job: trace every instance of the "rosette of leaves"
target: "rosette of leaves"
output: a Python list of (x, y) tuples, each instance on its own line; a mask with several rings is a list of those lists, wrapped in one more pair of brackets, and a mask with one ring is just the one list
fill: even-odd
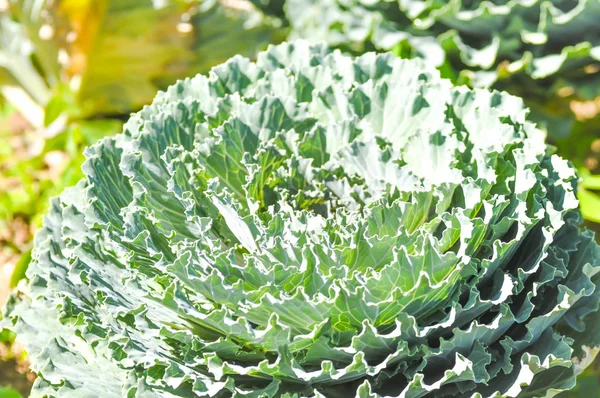
[(325, 41), (344, 50), (356, 53), (372, 50), (393, 52), (404, 57), (422, 57), (442, 68), (446, 75), (475, 86), (493, 86), (523, 97), (536, 113), (537, 119), (545, 121), (556, 136), (566, 135), (572, 120), (568, 104), (571, 99), (589, 99), (600, 95), (600, 26), (597, 22), (600, 15), (600, 1), (596, 0), (474, 0), (439, 1), (435, 0), (294, 0), (280, 1), (254, 0), (256, 5), (288, 22), (291, 28), (290, 36)]
[(4, 321), (26, 345), (37, 376), (33, 394), (48, 396), (355, 397), (537, 397), (569, 389), (598, 351), (600, 332), (598, 321), (600, 251), (589, 231), (580, 229), (575, 170), (543, 144), (543, 133), (527, 120), (522, 100), (504, 93), (456, 87), (420, 61), (370, 53), (356, 59), (301, 41), (271, 47), (253, 62), (238, 56), (202, 75), (176, 83), (128, 121), (122, 134), (88, 148), (84, 179), (53, 202), (44, 227), (36, 237), (28, 284), (10, 300)]

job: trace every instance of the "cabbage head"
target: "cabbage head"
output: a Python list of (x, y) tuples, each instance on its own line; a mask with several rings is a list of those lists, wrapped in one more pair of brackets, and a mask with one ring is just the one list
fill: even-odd
[(589, 231), (580, 229), (575, 171), (542, 142), (543, 133), (527, 120), (522, 100), (504, 93), (455, 87), (422, 61), (368, 53), (355, 59), (323, 46), (300, 41), (270, 47), (253, 62), (240, 56), (158, 94), (153, 104), (131, 117), (121, 135), (103, 140), (88, 149), (84, 180), (53, 201), (43, 229), (37, 234), (28, 283), (10, 299), (3, 322), (26, 344), (37, 377), (33, 396), (90, 397), (426, 397), (540, 397), (568, 390), (599, 350), (600, 250)]

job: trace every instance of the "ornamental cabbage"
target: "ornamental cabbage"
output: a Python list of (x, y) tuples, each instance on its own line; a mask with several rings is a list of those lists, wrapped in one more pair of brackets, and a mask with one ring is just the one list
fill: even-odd
[(599, 351), (600, 250), (589, 231), (580, 229), (575, 171), (543, 143), (543, 133), (527, 120), (522, 100), (504, 93), (454, 86), (421, 61), (369, 53), (354, 59), (324, 46), (300, 41), (271, 47), (254, 61), (238, 56), (202, 75), (176, 83), (126, 123), (123, 133), (88, 148), (84, 180), (53, 201), (43, 229), (37, 234), (28, 284), (11, 298), (3, 321), (25, 343), (37, 375), (34, 396), (127, 397), (538, 397), (573, 388), (576, 377)]

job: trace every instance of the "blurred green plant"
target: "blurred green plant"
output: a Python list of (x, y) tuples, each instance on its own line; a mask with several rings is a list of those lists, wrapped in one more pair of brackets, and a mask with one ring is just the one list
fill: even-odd
[(554, 139), (553, 142), (562, 156), (572, 161), (574, 165), (579, 171), (581, 179), (578, 192), (582, 213), (589, 227), (595, 231), (600, 238), (600, 118), (599, 109), (592, 104), (600, 103), (600, 99), (593, 102), (588, 102), (586, 110), (583, 104), (575, 103), (571, 105), (580, 119), (574, 125), (569, 135)]
[(21, 398), (21, 394), (16, 390), (12, 388), (2, 387), (0, 387), (0, 398)]
[(600, 192), (600, 175), (593, 175), (585, 168), (580, 171), (582, 179), (580, 186), (579, 195), (581, 202), (581, 209), (585, 218), (596, 223), (600, 223), (600, 197), (597, 192)]
[(252, 55), (267, 43), (275, 40), (273, 27), (245, 0), (212, 0), (95, 0), (10, 0), (0, 16), (0, 76), (1, 92), (8, 101), (14, 104), (34, 127), (48, 126), (67, 110), (69, 118), (82, 118), (101, 115), (121, 115), (137, 109), (151, 100), (159, 89), (164, 88), (176, 80), (202, 72), (236, 54)]

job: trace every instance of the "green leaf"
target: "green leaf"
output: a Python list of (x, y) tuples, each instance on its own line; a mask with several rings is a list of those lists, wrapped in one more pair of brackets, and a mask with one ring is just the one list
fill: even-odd
[(579, 197), (581, 204), (581, 210), (583, 215), (585, 219), (595, 222), (600, 222), (600, 196), (597, 194), (587, 190), (583, 189), (579, 191)]
[(0, 398), (20, 398), (22, 397), (20, 393), (18, 391), (8, 387), (0, 387)]
[(31, 249), (22, 254), (15, 266), (15, 267), (11, 276), (10, 284), (10, 288), (16, 287), (19, 281), (24, 278), (29, 264), (32, 258), (31, 255)]
[(586, 169), (582, 169), (581, 168), (580, 173), (582, 179), (581, 184), (582, 185), (584, 189), (591, 190), (600, 190), (600, 175), (593, 175)]

